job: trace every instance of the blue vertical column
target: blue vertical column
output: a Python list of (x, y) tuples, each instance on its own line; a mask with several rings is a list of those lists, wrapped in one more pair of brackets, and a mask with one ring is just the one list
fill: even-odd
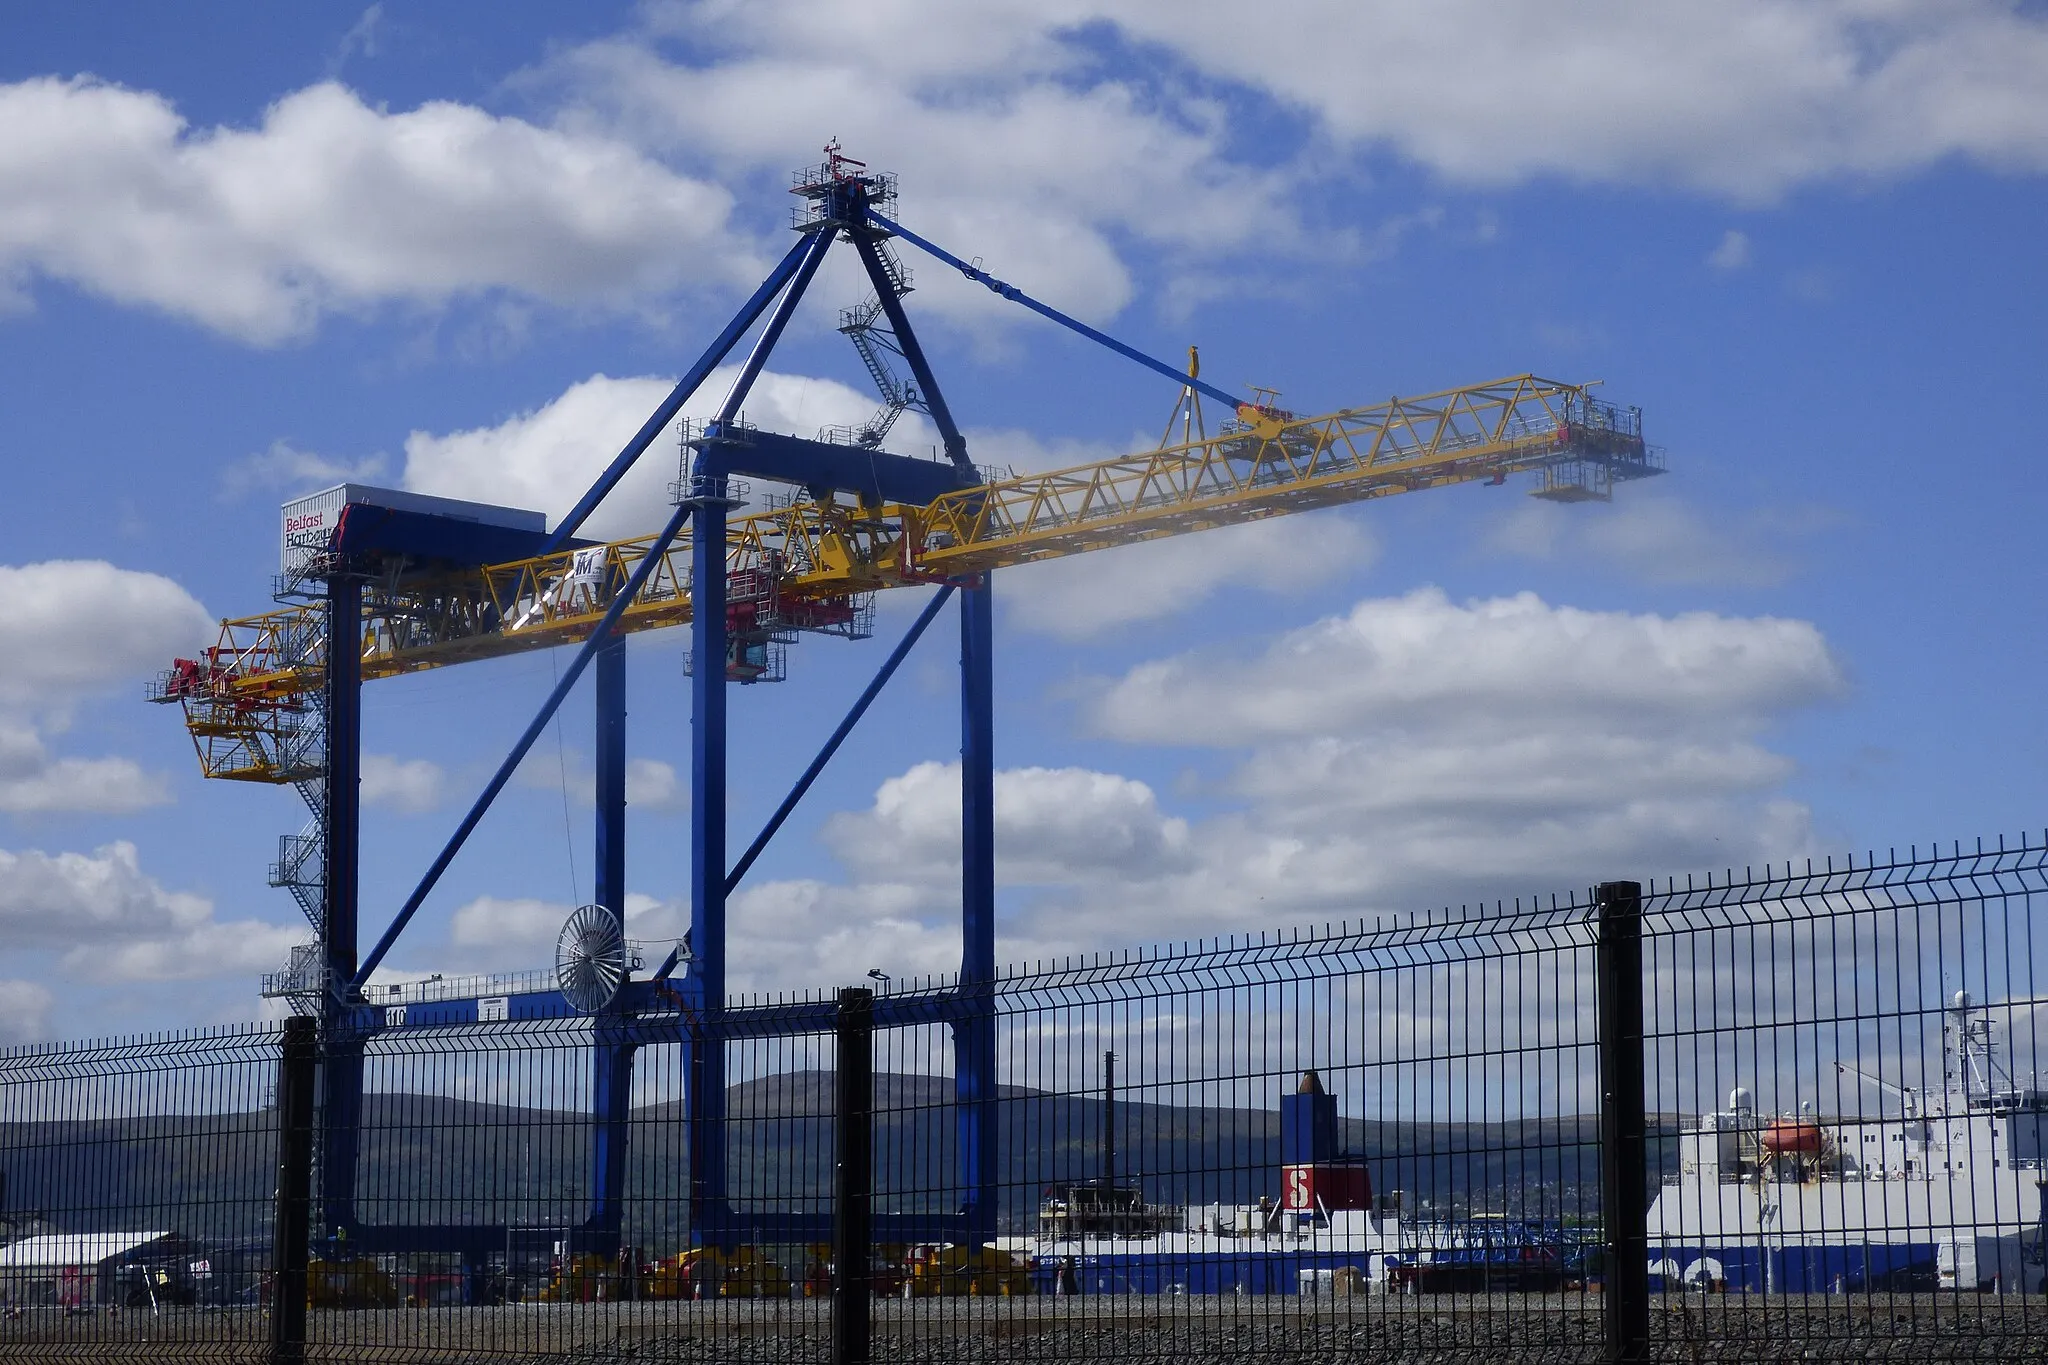
[(686, 995), (700, 1024), (685, 1045), (692, 1229), (701, 1243), (723, 1242), (726, 1221), (725, 1052), (721, 1018), (726, 992), (726, 909), (727, 737), (726, 480), (706, 454), (697, 455), (689, 491), (694, 502), (691, 591), (692, 605), (691, 958)]
[[(626, 1034), (624, 1008), (616, 1001), (594, 1020), (592, 1095), (592, 1208), (585, 1229), (585, 1251), (615, 1257), (620, 1246), (635, 1047)], [(626, 640), (620, 635), (603, 646), (595, 657), (595, 902), (611, 911), (623, 928), (625, 911), (626, 759)]]
[(364, 1073), (362, 1042), (350, 1025), (348, 1002), (338, 997), (357, 971), (360, 817), (362, 583), (345, 572), (338, 572), (327, 583), (324, 701), (326, 732), (324, 793), (323, 886), (321, 931), (329, 984), (322, 998), (318, 1236), (331, 1236), (355, 1224), (354, 1198)]
[(995, 1028), (993, 995), (995, 918), (993, 704), (993, 621), (991, 576), (984, 573), (979, 584), (960, 593), (963, 839), (962, 921), (963, 955), (959, 982), (964, 1014), (954, 1025), (958, 1141), (965, 1194), (962, 1208), (970, 1246), (992, 1240), (996, 1231)]

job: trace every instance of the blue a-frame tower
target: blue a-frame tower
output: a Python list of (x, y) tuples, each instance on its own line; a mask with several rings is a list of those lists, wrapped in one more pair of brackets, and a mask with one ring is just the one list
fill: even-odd
[[(993, 621), (989, 574), (943, 584), (754, 842), (736, 862), (729, 859), (727, 812), (727, 683), (749, 677), (748, 641), (728, 617), (726, 543), (736, 477), (758, 477), (871, 502), (919, 504), (984, 482), (903, 307), (905, 276), (885, 243), (902, 235), (991, 288), (1185, 383), (1186, 377), (1051, 310), (904, 230), (879, 212), (894, 184), (831, 152), (831, 160), (797, 184), (807, 204), (797, 243), (569, 514), (549, 534), (497, 531), (489, 555), (474, 554), (475, 525), (427, 510), (347, 508), (329, 535), (316, 572), (327, 585), (325, 843), (322, 927), (330, 989), (325, 998), (319, 1219), (326, 1233), (361, 1251), (458, 1251), (474, 1263), (504, 1245), (504, 1228), (476, 1226), (371, 1226), (357, 1217), (355, 1187), (365, 1044), (382, 1031), (576, 1014), (560, 992), (378, 1006), (365, 984), (582, 674), (594, 665), (597, 733), (596, 900), (621, 922), (625, 900), (625, 645), (613, 627), (685, 524), (692, 524), (691, 954), (623, 987), (594, 1018), (592, 1183), (589, 1215), (575, 1232), (579, 1250), (610, 1255), (621, 1242), (625, 1150), (635, 1051), (652, 1043), (679, 1042), (686, 1060), (692, 1235), (700, 1243), (736, 1243), (758, 1233), (729, 1204), (725, 1144), (726, 1046), (743, 1037), (829, 1030), (826, 1006), (728, 1009), (726, 985), (726, 905), (733, 890), (929, 624), (956, 597), (960, 624), (963, 957), (956, 985), (938, 993), (887, 995), (877, 1004), (876, 1025), (947, 1024), (954, 1037), (961, 1206), (953, 1215), (878, 1219), (882, 1240), (984, 1244), (996, 1234), (992, 653)], [(688, 434), (691, 456), (672, 517), (631, 575), (615, 585), (609, 610), (380, 939), (358, 956), (357, 909), (362, 584), (397, 553), (409, 564), (497, 562), (573, 549), (583, 522), (755, 324), (761, 328), (714, 419)], [(847, 444), (760, 432), (738, 421), (743, 403), (828, 251), (842, 240), (855, 249), (888, 324), (887, 347), (910, 368), (909, 381), (883, 382), (885, 413)], [(943, 440), (943, 460), (911, 459), (878, 449), (880, 434), (904, 406), (927, 412)], [(781, 1237), (823, 1238), (824, 1220), (777, 1217)]]

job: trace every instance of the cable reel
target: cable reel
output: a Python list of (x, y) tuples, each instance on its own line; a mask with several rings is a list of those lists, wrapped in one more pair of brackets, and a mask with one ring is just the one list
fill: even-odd
[(631, 958), (619, 918), (609, 908), (593, 903), (578, 907), (567, 919), (558, 937), (556, 960), (557, 986), (570, 1006), (587, 1016), (601, 1012), (615, 1000), (630, 968)]

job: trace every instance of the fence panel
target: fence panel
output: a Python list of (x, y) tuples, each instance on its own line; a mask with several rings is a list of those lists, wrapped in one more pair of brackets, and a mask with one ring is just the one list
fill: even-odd
[(1665, 1291), (1654, 1325), (1667, 1358), (1780, 1359), (1811, 1351), (1841, 1358), (2025, 1359), (2045, 1332), (2043, 1139), (2048, 1103), (2039, 1083), (2043, 950), (2032, 935), (2032, 914), (2048, 888), (2041, 846), (1920, 852), (1653, 887), (1643, 912), (1649, 1089), (1663, 1129), (1649, 1231), (1654, 1284)]
[[(365, 1082), (353, 1161), (320, 1142), (304, 1205), (278, 1196), (282, 1027), (256, 1026), (0, 1052), (0, 1354), (20, 1359), (289, 1359), (293, 1324), (271, 1307), (279, 1207), (306, 1214), (305, 1360), (1045, 1361), (2029, 1359), (2048, 1330), (2048, 1088), (2038, 1081), (2042, 959), (2030, 920), (2048, 884), (2048, 850), (2029, 846), (1909, 855), (1442, 913), (1013, 968), (988, 985), (882, 980), (874, 990), (735, 1002), (713, 1020), (671, 1015), (407, 1027), (321, 1039), (323, 1067), (360, 1065)], [(723, 1123), (690, 1125), (691, 1095), (722, 1096)], [(864, 1190), (869, 1237), (857, 1261), (847, 1254)], [(992, 1026), (995, 1072), (974, 1066)]]
[(0, 1296), (0, 1355), (53, 1359), (263, 1360), (269, 1356), (267, 1303), (277, 1154), (274, 1096), (282, 1031), (273, 1024), (72, 1044), (33, 1046), (0, 1052)]

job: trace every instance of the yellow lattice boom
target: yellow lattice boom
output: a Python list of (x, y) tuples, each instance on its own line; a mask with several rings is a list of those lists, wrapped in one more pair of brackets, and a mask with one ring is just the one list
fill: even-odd
[[(1590, 400), (1586, 387), (1524, 375), (1302, 419), (1270, 406), (1249, 406), (1219, 435), (1069, 468), (1008, 478), (946, 495), (927, 505), (860, 506), (847, 495), (800, 501), (728, 523), (728, 581), (772, 593), (785, 611), (839, 612), (872, 591), (968, 577), (993, 569), (1433, 487), (1534, 473), (1537, 495), (1563, 501), (1606, 498), (1614, 482), (1660, 472), (1634, 412)], [(653, 549), (655, 535), (606, 543), (601, 570), (588, 551), (569, 551), (366, 592), (361, 675), (368, 680), (583, 641), (602, 619), (614, 591)], [(223, 622), (216, 646), (160, 679), (156, 699), (182, 702), (207, 776), (269, 782), (299, 781), (311, 771), (295, 746), (324, 683), (320, 606), (307, 604)], [(683, 624), (692, 619), (688, 533), (674, 540), (619, 623), (625, 633)]]

